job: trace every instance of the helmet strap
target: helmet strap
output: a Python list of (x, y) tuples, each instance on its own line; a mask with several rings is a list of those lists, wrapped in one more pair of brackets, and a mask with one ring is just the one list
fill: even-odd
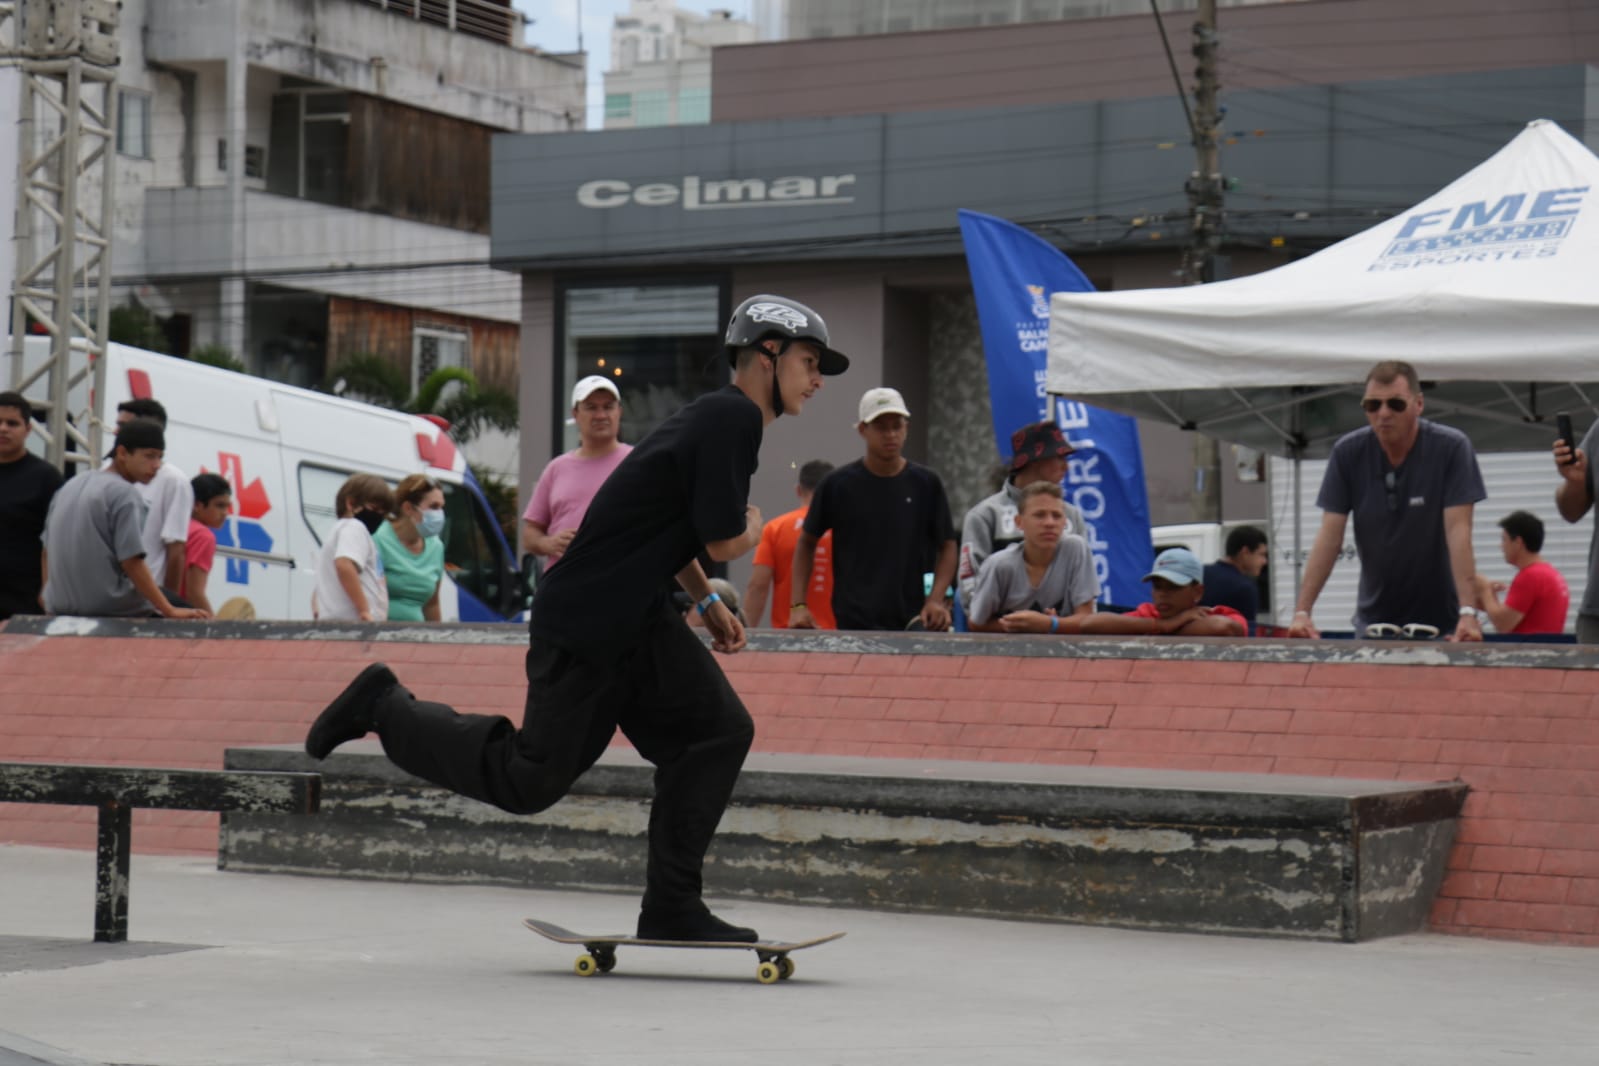
[(772, 392), (772, 404), (775, 417), (781, 417), (784, 412), (784, 405), (778, 373), (778, 359), (785, 354), (792, 342), (786, 339), (781, 341), (775, 353), (763, 347), (763, 351), (772, 358), (773, 373)]

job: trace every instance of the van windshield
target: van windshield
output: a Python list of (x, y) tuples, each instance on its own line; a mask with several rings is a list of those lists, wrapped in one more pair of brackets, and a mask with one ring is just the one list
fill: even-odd
[(483, 524), (492, 520), (483, 510), (474, 494), (462, 485), (442, 484), (445, 495), (446, 528), (444, 533), (445, 565), (456, 585), (493, 610), (500, 602), (506, 566), (500, 558), (499, 546)]

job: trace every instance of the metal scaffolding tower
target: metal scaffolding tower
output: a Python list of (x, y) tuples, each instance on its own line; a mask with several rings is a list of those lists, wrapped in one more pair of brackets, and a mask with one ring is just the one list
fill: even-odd
[[(115, 0), (16, 0), (0, 3), (0, 63), (21, 70), (17, 169), (15, 187), (15, 269), (11, 299), (12, 388), (23, 392), (43, 379), (48, 461), (57, 466), (76, 461), (98, 466), (103, 432), (94, 407), (104, 393), (104, 352), (109, 321), (117, 91), (119, 1)], [(30, 332), (48, 335), (50, 352), (43, 364), (27, 366), (23, 343)], [(88, 408), (75, 414), (68, 409), (71, 389), (88, 379)]]

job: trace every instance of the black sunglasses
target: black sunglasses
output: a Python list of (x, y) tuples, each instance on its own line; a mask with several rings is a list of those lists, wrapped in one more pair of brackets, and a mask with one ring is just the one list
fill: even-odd
[(1398, 413), (1407, 409), (1411, 401), (1405, 398), (1397, 397), (1390, 397), (1385, 400), (1374, 398), (1366, 398), (1361, 401), (1362, 408), (1368, 413), (1376, 413), (1385, 403), (1389, 410)]

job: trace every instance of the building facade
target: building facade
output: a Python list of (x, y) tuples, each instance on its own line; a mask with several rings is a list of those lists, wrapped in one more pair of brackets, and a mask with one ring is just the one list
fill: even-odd
[[(1063, 21), (1146, 14), (1150, 7), (1148, 0), (876, 0), (864, 3), (853, 0), (753, 0), (752, 17), (760, 28), (763, 40), (815, 39)], [(1161, 0), (1160, 9), (1167, 12), (1185, 12), (1197, 7), (1196, 0)], [(1270, 0), (1217, 0), (1220, 8), (1262, 3)]]
[(670, 0), (633, 0), (627, 14), (615, 17), (611, 37), (611, 64), (605, 75), (605, 129), (709, 123), (711, 111), (711, 56), (713, 48), (756, 41), (755, 25), (735, 18), (727, 10), (713, 10), (704, 15), (676, 7)]
[[(771, 514), (788, 506), (796, 468), (813, 457), (845, 462), (861, 454), (854, 407), (863, 389), (888, 384), (903, 391), (913, 413), (908, 453), (940, 470), (958, 509), (991, 491), (998, 478), (980, 338), (955, 212), (979, 210), (1022, 223), (1067, 252), (1100, 290), (1175, 285), (1189, 226), (1186, 185), (1194, 166), (1182, 101), (1174, 94), (1153, 20), (1147, 16), (1031, 26), (1018, 44), (1016, 26), (875, 38), (872, 63), (857, 55), (862, 39), (761, 44), (717, 50), (713, 124), (700, 128), (502, 139), (494, 156), (493, 261), (523, 274), (523, 494), (548, 458), (573, 444), (564, 425), (566, 391), (579, 376), (600, 371), (619, 378), (630, 440), (697, 392), (727, 380), (717, 353), (723, 321), (741, 298), (778, 291), (821, 309), (853, 369), (823, 389), (801, 419), (781, 419), (769, 429), (752, 500)], [(1224, 251), (1233, 276), (1264, 270), (1337, 241), (1411, 206), (1497, 150), (1533, 118), (1552, 118), (1594, 146), (1599, 20), (1582, 0), (1530, 21), (1489, 0), (1330, 0), (1237, 10), (1238, 40), (1270, 38), (1278, 73), (1225, 91), (1223, 168), (1230, 180)], [(1147, 426), (1144, 441), (1154, 522), (1193, 521), (1197, 468), (1193, 435)], [(1257, 468), (1224, 453), (1208, 467), (1225, 473), (1219, 508), (1226, 518), (1264, 518), (1264, 488), (1232, 473)], [(1344, 17), (1378, 10), (1404, 30), (1387, 49), (1353, 60)], [(766, 92), (759, 69), (831, 69), (838, 77), (800, 79), (791, 92)], [(1005, 82), (1020, 66), (1015, 48), (1035, 39), (1049, 43), (1030, 84)], [(1479, 29), (1489, 40), (1438, 37), (1436, 23), (1447, 15)], [(968, 56), (971, 66), (934, 62), (929, 48)], [(985, 83), (1017, 95), (989, 106)], [(1111, 63), (1122, 78), (1089, 85)], [(1063, 78), (1081, 94), (1059, 103)], [(1431, 19), (1433, 51), (1417, 50)], [(832, 108), (842, 84), (850, 106)], [(1391, 73), (1409, 56), (1409, 76)]]
[(464, 365), (495, 384), (515, 386), (519, 310), (517, 278), (489, 266), (488, 168), (493, 135), (581, 129), (585, 73), (581, 57), (548, 56), (522, 46), (523, 16), (503, 0), (123, 0), (115, 201), (114, 268), (118, 301), (134, 300), (156, 316), (175, 355), (218, 344), (256, 373), (299, 385), (322, 385), (330, 367), (349, 354), (379, 355), (418, 381), (436, 366)]

